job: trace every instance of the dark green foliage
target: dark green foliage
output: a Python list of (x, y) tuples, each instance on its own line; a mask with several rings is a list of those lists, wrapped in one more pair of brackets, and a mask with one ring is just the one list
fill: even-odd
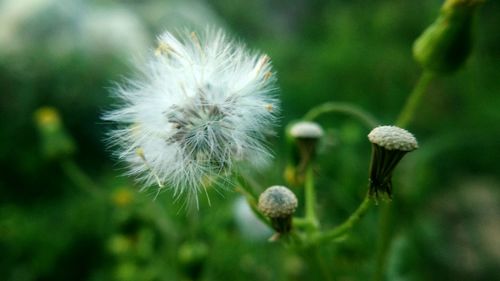
[[(79, 48), (61, 55), (48, 44), (62, 23), (40, 26), (42, 34), (35, 35), (23, 54), (0, 56), (0, 279), (8, 281), (109, 280), (151, 281), (156, 280), (325, 280), (321, 273), (325, 268), (339, 280), (369, 280), (374, 265), (379, 207), (373, 208), (344, 242), (321, 246), (324, 267), (310, 253), (296, 253), (277, 243), (268, 243), (264, 238), (250, 239), (241, 233), (235, 221), (233, 205), (239, 194), (233, 191), (210, 191), (211, 207), (203, 199), (199, 209), (186, 213), (168, 190), (154, 201), (154, 188), (141, 193), (131, 179), (120, 176), (121, 171), (103, 142), (110, 125), (101, 121), (100, 114), (114, 102), (108, 91), (113, 82), (132, 73), (131, 58), (112, 53), (96, 55)], [(499, 188), (500, 90), (498, 79), (500, 64), (500, 2), (491, 0), (485, 3), (477, 14), (474, 48), (464, 68), (447, 78), (434, 80), (411, 129), (420, 142), (420, 149), (404, 158), (394, 175), (393, 219), (398, 222), (390, 252), (386, 280), (492, 280), (500, 267), (499, 214), (500, 199)], [(411, 55), (412, 44), (438, 12), (440, 3), (433, 1), (300, 1), (242, 1), (213, 0), (207, 1), (230, 30), (251, 47), (265, 52), (271, 57), (278, 76), (282, 106), (282, 129), (291, 120), (296, 120), (313, 106), (326, 101), (352, 102), (372, 113), (385, 123), (393, 122), (420, 72)], [(359, 204), (367, 190), (370, 144), (366, 139), (369, 129), (343, 115), (329, 115), (317, 120), (325, 130), (325, 140), (319, 149), (317, 174), (318, 212), (325, 226), (340, 224)], [(58, 110), (67, 135), (74, 141), (75, 150), (68, 154), (95, 183), (77, 182), (68, 176), (66, 162), (44, 156), (42, 141), (33, 118), (34, 111), (43, 106), (52, 106)], [(277, 156), (271, 168), (254, 176), (262, 187), (283, 183), (282, 174), (285, 164), (285, 142), (282, 130), (272, 144)], [(125, 1), (123, 9), (133, 5), (143, 1)], [(163, 27), (153, 26), (150, 34), (159, 33)], [(92, 1), (105, 7), (113, 1)], [(153, 39), (145, 45), (155, 46)]]

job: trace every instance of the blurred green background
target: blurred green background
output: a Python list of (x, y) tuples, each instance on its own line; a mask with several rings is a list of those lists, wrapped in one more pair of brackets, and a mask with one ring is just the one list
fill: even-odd
[[(140, 62), (155, 45), (155, 36), (166, 30), (189, 28), (201, 31), (206, 25), (220, 26), (250, 47), (269, 53), (278, 76), (282, 106), (281, 128), (290, 121), (299, 118), (312, 107), (326, 101), (350, 102), (367, 110), (388, 125), (393, 122), (421, 72), (411, 55), (412, 42), (436, 17), (442, 2), (433, 0), (418, 1), (234, 0), (183, 1), (121, 0), (0, 0), (0, 279), (9, 281), (50, 280), (323, 280), (316, 264), (308, 258), (267, 240), (272, 232), (256, 222), (237, 192), (211, 193), (212, 206), (203, 201), (199, 211), (184, 212), (168, 191), (154, 200), (151, 192), (140, 193), (133, 179), (121, 176), (123, 167), (115, 162), (103, 141), (110, 126), (99, 118), (115, 102), (109, 93), (114, 84), (134, 75), (134, 63)], [(405, 158), (395, 172), (394, 228), (385, 275), (386, 280), (492, 280), (500, 267), (500, 83), (500, 2), (491, 0), (480, 9), (475, 22), (474, 51), (463, 69), (453, 75), (434, 80), (410, 130), (419, 138), (420, 149)], [(319, 120), (327, 132), (318, 162), (319, 215), (325, 228), (340, 223), (356, 208), (365, 193), (370, 147), (366, 137), (369, 129), (342, 115), (328, 115)], [(322, 246), (321, 256), (335, 280), (368, 280), (374, 269), (379, 208), (375, 206), (344, 242)], [(280, 128), (278, 138), (271, 141), (277, 156), (270, 171), (253, 174), (263, 188), (275, 184), (284, 184), (281, 174), (286, 161), (283, 132)], [(48, 144), (44, 134), (50, 134), (50, 128), (37, 126), (35, 112), (42, 106), (56, 107), (65, 131), (56, 137), (55, 143)], [(58, 119), (48, 110), (38, 114), (38, 121)]]

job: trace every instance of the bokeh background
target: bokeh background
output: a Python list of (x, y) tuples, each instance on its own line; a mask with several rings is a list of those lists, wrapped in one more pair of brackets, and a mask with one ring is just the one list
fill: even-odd
[[(412, 42), (436, 16), (442, 2), (434, 0), (411, 1), (243, 0), (122, 0), (0, 0), (0, 279), (9, 281), (56, 280), (323, 280), (314, 263), (308, 257), (266, 240), (272, 232), (257, 222), (237, 192), (211, 193), (212, 205), (202, 202), (199, 211), (185, 212), (168, 191), (153, 201), (153, 192), (141, 192), (132, 179), (122, 176), (122, 167), (113, 160), (103, 141), (110, 126), (99, 118), (115, 102), (109, 93), (114, 83), (135, 75), (134, 63), (140, 63), (155, 46), (155, 36), (165, 30), (184, 29), (203, 30), (207, 25), (222, 27), (249, 47), (269, 53), (278, 76), (283, 113), (278, 137), (271, 140), (276, 156), (271, 167), (253, 174), (261, 187), (285, 183), (281, 175), (287, 159), (282, 128), (290, 121), (299, 118), (312, 107), (326, 101), (350, 102), (365, 109), (387, 124), (392, 123), (421, 72), (411, 55)], [(474, 50), (463, 69), (453, 75), (434, 80), (410, 130), (419, 138), (421, 148), (405, 158), (395, 173), (394, 232), (384, 276), (386, 280), (493, 280), (500, 267), (500, 85), (500, 2), (490, 0), (480, 9), (475, 22)], [(365, 192), (370, 146), (366, 138), (369, 129), (345, 116), (332, 114), (319, 119), (327, 132), (318, 161), (319, 212), (324, 227), (337, 225), (359, 204)], [(368, 280), (374, 271), (379, 207), (374, 207), (343, 243), (325, 245), (321, 250), (322, 259), (335, 280)], [(51, 130), (43, 126), (58, 119), (51, 110), (36, 111), (46, 105), (59, 111), (61, 126), (56, 137), (48, 140)]]

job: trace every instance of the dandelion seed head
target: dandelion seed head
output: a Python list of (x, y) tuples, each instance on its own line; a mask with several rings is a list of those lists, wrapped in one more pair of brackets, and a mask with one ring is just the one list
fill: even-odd
[(418, 144), (416, 139), (411, 133), (404, 129), (394, 126), (380, 126), (375, 128), (369, 133), (368, 138), (372, 143), (389, 150), (411, 151), (418, 148)]
[(121, 106), (107, 113), (104, 119), (117, 123), (120, 127), (111, 132), (110, 143), (118, 147), (117, 157), (129, 164), (128, 174), (135, 176), (147, 186), (155, 185), (172, 189), (175, 196), (187, 195), (197, 200), (197, 194), (214, 182), (225, 182), (237, 164), (243, 162), (259, 166), (269, 158), (270, 154), (265, 144), (265, 139), (276, 122), (278, 103), (273, 94), (275, 90), (275, 79), (268, 56), (250, 52), (242, 45), (231, 40), (221, 31), (208, 30), (199, 36), (195, 33), (184, 32), (177, 37), (168, 32), (158, 36), (158, 47), (145, 67), (141, 67), (141, 76), (115, 88), (115, 93), (122, 102)]

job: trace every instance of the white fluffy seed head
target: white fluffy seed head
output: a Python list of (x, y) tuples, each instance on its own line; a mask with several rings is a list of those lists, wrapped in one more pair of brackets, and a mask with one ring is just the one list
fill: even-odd
[(324, 134), (323, 130), (317, 123), (308, 121), (302, 121), (294, 124), (290, 129), (290, 135), (295, 138), (320, 139)]
[(284, 186), (271, 186), (264, 191), (259, 197), (258, 205), (258, 209), (265, 215), (270, 218), (282, 218), (290, 216), (294, 213), (296, 208), (298, 204), (298, 201), (294, 193)]
[(278, 105), (272, 94), (275, 89), (275, 77), (272, 73), (269, 57), (247, 51), (242, 45), (228, 39), (222, 31), (206, 30), (200, 37), (194, 33), (184, 32), (177, 37), (167, 32), (158, 37), (158, 47), (146, 66), (140, 68), (143, 77), (129, 81), (125, 86), (118, 86), (115, 92), (124, 104), (105, 115), (104, 119), (116, 122), (120, 127), (111, 133), (111, 142), (119, 147), (117, 156), (129, 164), (129, 173), (138, 176), (146, 186), (156, 185), (173, 189), (175, 197), (186, 193), (196, 200), (198, 192), (215, 182), (226, 181), (228, 175), (237, 163), (243, 161), (259, 166), (270, 156), (264, 142), (275, 122)]
[(404, 129), (394, 126), (380, 126), (373, 129), (368, 135), (369, 140), (373, 143), (382, 147), (388, 150), (413, 151), (418, 148), (418, 144), (416, 139), (411, 133)]

